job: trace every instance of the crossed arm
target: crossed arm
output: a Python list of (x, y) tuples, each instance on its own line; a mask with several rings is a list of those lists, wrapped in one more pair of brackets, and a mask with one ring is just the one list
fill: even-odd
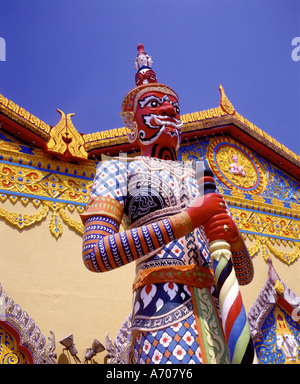
[[(85, 222), (85, 226), (83, 240), (83, 260), (86, 267), (92, 271), (98, 272), (102, 272), (117, 268), (130, 262), (138, 259), (191, 232), (193, 229), (191, 221), (187, 213), (182, 213), (166, 219), (146, 225), (121, 232), (119, 232), (119, 228), (123, 210), (121, 204), (108, 197), (104, 196), (93, 198), (91, 206), (87, 210), (82, 218)], [(112, 215), (112, 205), (119, 205), (119, 218)], [(98, 213), (94, 212), (97, 205)]]
[[(232, 218), (228, 215), (225, 202), (220, 194), (212, 193), (201, 198), (201, 204), (197, 201), (188, 208), (180, 213), (165, 219), (146, 225), (121, 232), (118, 232), (124, 211), (125, 195), (127, 191), (121, 189), (117, 190), (110, 188), (109, 178), (119, 179), (120, 183), (122, 174), (118, 171), (115, 175), (109, 175), (107, 179), (95, 180), (92, 188), (90, 201), (85, 212), (81, 217), (85, 225), (82, 250), (83, 262), (89, 270), (96, 272), (104, 272), (114, 269), (138, 259), (186, 235), (203, 224), (206, 234), (211, 241), (215, 238), (225, 239), (231, 244), (233, 252), (243, 260), (249, 258), (244, 242)], [(98, 169), (97, 175), (103, 175), (108, 169), (104, 162)], [(224, 226), (228, 227), (224, 233)], [(100, 196), (98, 190), (102, 191)]]

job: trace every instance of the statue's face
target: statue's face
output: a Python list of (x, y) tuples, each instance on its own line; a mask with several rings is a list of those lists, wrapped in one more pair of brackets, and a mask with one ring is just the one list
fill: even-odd
[(174, 95), (170, 95), (157, 91), (150, 91), (140, 96), (142, 97), (138, 100), (137, 109), (135, 115), (135, 119), (138, 129), (138, 138), (137, 138), (141, 148), (151, 146), (155, 144), (159, 144), (168, 148), (174, 148), (178, 150), (180, 143), (182, 123), (180, 119), (180, 110), (178, 101)]

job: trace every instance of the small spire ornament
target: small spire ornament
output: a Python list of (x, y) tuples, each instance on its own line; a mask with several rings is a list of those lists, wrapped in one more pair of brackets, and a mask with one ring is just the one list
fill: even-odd
[(138, 44), (137, 48), (138, 52), (137, 56), (134, 63), (135, 67), (135, 68), (138, 72), (136, 74), (135, 79), (137, 87), (139, 85), (151, 83), (157, 83), (157, 80), (155, 72), (151, 69), (153, 62), (151, 56), (150, 56), (144, 51), (144, 47), (142, 44)]

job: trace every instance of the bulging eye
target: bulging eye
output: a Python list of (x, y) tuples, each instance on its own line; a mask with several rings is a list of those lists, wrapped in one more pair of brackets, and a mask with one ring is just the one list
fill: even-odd
[(180, 107), (178, 106), (174, 106), (175, 110), (177, 114), (180, 114)]
[(153, 108), (155, 108), (159, 106), (159, 105), (158, 101), (154, 100), (150, 101), (148, 105), (149, 105)]

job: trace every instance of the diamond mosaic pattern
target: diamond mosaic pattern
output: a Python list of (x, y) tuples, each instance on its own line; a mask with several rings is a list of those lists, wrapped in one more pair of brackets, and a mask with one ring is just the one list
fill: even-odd
[(182, 259), (184, 255), (184, 248), (183, 241), (184, 240), (180, 239), (179, 240), (173, 241), (168, 244), (164, 247), (162, 251), (158, 252), (153, 258), (154, 259), (167, 258)]
[(124, 204), (124, 200), (127, 194), (127, 172), (126, 163), (116, 160), (111, 160), (108, 162), (103, 162), (99, 163), (93, 185), (91, 191), (91, 196), (107, 196), (115, 199)]
[(135, 362), (138, 364), (164, 364), (168, 363), (177, 364), (202, 364), (201, 351), (197, 339), (197, 334), (194, 317), (192, 315), (184, 321), (176, 324), (167, 328), (145, 334), (141, 332), (137, 337), (133, 349)]

